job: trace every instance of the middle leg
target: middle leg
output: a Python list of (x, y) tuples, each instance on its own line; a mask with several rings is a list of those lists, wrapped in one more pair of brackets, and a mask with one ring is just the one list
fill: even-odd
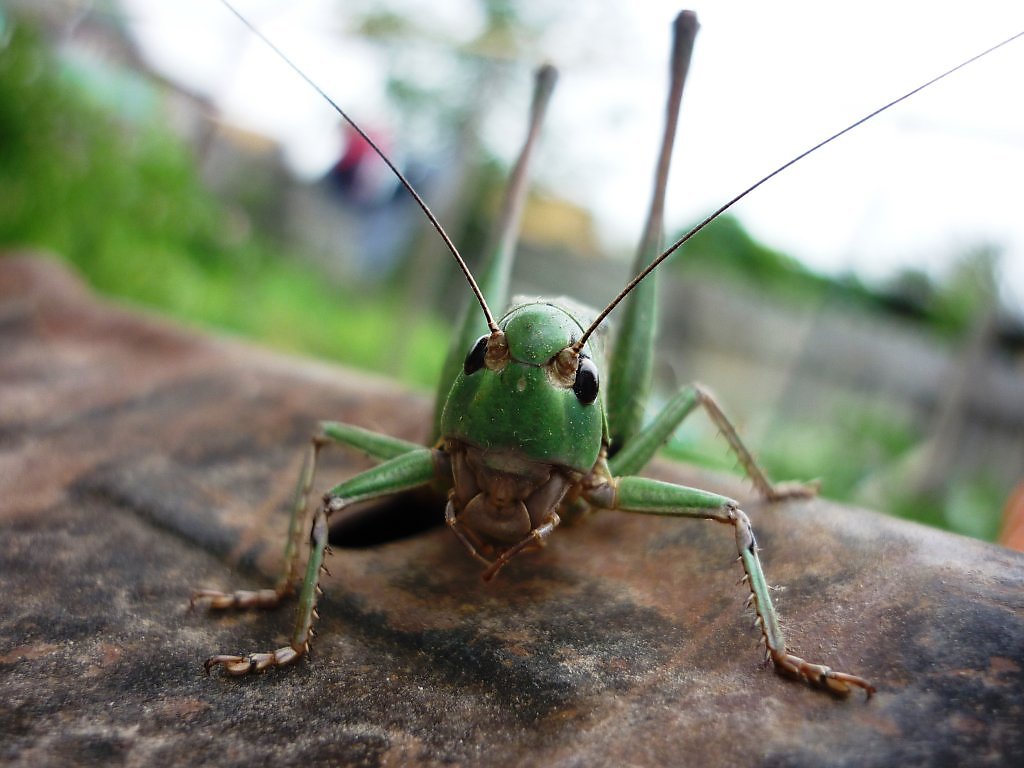
[(744, 444), (735, 428), (709, 391), (699, 384), (692, 384), (680, 390), (642, 431), (619, 449), (609, 460), (609, 468), (614, 476), (632, 475), (640, 471), (666, 442), (686, 417), (692, 413), (698, 406), (703, 408), (712, 422), (724, 437), (746, 473), (761, 496), (766, 499), (775, 501), (787, 498), (806, 498), (815, 496), (816, 486), (797, 483), (772, 484), (767, 475)]

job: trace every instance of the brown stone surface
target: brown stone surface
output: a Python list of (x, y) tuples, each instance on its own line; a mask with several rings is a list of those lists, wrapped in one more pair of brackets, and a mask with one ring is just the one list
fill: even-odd
[[(306, 439), (318, 418), (338, 418), (411, 439), (422, 437), (429, 404), (394, 386), (330, 366), (285, 357), (190, 331), (98, 301), (52, 260), (8, 257), (0, 265), (0, 764), (250, 765), (360, 764), (737, 765), (1019, 765), (1024, 758), (1024, 555), (825, 501), (749, 507), (771, 582), (787, 585), (777, 601), (795, 651), (867, 677), (880, 687), (874, 699), (834, 699), (763, 668), (740, 588), (731, 531), (715, 524), (604, 513), (555, 535), (546, 552), (518, 560), (490, 585), (481, 584), (478, 567), (442, 527), (371, 548), (334, 547), (313, 660), (242, 681), (203, 675), (202, 660), (211, 653), (270, 649), (286, 642), (292, 610), (212, 616), (186, 608), (192, 587), (266, 586), (278, 563), (285, 504)], [(660, 464), (656, 474), (734, 494), (743, 490), (685, 467)], [(324, 484), (366, 465), (361, 460), (333, 451)], [(437, 509), (413, 501), (396, 507), (401, 517), (437, 520)]]

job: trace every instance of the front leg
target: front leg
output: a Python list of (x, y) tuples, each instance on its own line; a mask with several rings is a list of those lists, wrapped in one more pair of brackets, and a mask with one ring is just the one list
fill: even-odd
[(236, 590), (228, 592), (210, 589), (195, 590), (190, 597), (190, 608), (203, 601), (213, 610), (261, 608), (273, 608), (294, 592), (298, 576), (301, 541), (309, 506), (308, 499), (314, 481), (320, 450), (331, 442), (362, 451), (374, 459), (384, 461), (424, 448), (417, 444), (340, 422), (323, 421), (310, 441), (293, 496), (281, 574), (274, 588), (258, 590)]
[(315, 513), (305, 574), (300, 594), (293, 633), (289, 645), (270, 652), (260, 652), (243, 655), (229, 655), (223, 654), (211, 656), (204, 665), (207, 672), (220, 664), (228, 675), (243, 675), (270, 667), (292, 664), (308, 652), (313, 623), (318, 616), (315, 609), (320, 592), (319, 581), (328, 547), (328, 520), (331, 515), (354, 503), (388, 496), (427, 484), (451, 475), (447, 454), (437, 449), (420, 448), (403, 454), (356, 476), (330, 490)]
[(748, 517), (733, 500), (705, 491), (640, 477), (622, 477), (610, 479), (591, 488), (585, 494), (588, 500), (597, 507), (628, 512), (708, 519), (731, 525), (734, 529), (739, 558), (745, 571), (744, 579), (751, 591), (751, 600), (768, 654), (779, 672), (791, 675), (836, 694), (845, 695), (855, 688), (861, 688), (869, 696), (876, 690), (869, 682), (858, 676), (835, 671), (825, 665), (808, 662), (788, 651), (759, 558), (754, 534)]

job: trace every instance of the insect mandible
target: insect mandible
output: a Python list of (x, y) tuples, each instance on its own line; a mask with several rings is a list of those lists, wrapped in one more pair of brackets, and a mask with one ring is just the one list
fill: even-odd
[[(875, 689), (866, 679), (797, 657), (788, 650), (770, 595), (750, 521), (735, 500), (710, 492), (636, 476), (689, 413), (702, 408), (721, 432), (761, 496), (770, 500), (810, 496), (815, 489), (799, 484), (772, 485), (712, 396), (698, 384), (685, 387), (647, 424), (643, 424), (643, 393), (649, 388), (654, 350), (655, 268), (705, 225), (772, 176), (855, 126), (839, 132), (733, 198), (667, 250), (661, 250), (665, 192), (681, 97), (697, 27), (696, 15), (684, 11), (676, 18), (666, 121), (656, 172), (655, 190), (634, 268), (636, 276), (600, 314), (563, 299), (518, 299), (496, 320), (489, 307), (506, 305), (515, 237), (525, 198), (527, 169), (557, 74), (547, 65), (538, 71), (527, 137), (509, 183), (496, 241), (477, 281), (426, 204), (397, 169), (340, 107), (227, 2), (227, 6), (321, 95), (383, 158), (432, 223), (465, 275), (487, 324), (484, 335), (475, 305), (466, 307), (444, 366), (435, 407), (432, 444), (427, 447), (338, 422), (323, 421), (307, 452), (291, 512), (282, 575), (274, 588), (255, 591), (197, 590), (191, 598), (215, 609), (274, 607), (297, 590), (310, 492), (320, 449), (331, 442), (363, 451), (381, 463), (330, 489), (315, 510), (291, 643), (274, 651), (209, 657), (205, 670), (221, 666), (228, 675), (243, 675), (293, 663), (308, 653), (328, 538), (328, 519), (352, 504), (431, 485), (448, 488), (445, 521), (473, 557), (483, 563), (485, 582), (519, 554), (543, 547), (561, 523), (595, 509), (712, 520), (731, 527), (766, 654), (778, 671), (839, 695), (859, 688), (870, 696)], [(603, 320), (621, 301), (624, 305), (610, 359), (608, 381), (603, 383)], [(521, 438), (523, 424), (533, 425), (529, 441)]]

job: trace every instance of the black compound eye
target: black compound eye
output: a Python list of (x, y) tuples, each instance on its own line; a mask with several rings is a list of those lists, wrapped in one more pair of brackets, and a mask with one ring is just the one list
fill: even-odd
[(474, 373), (484, 367), (489, 335), (484, 335), (477, 340), (465, 359), (464, 364), (464, 373), (468, 376)]
[(596, 400), (599, 390), (599, 374), (596, 366), (590, 358), (581, 356), (573, 386), (573, 390), (579, 402), (584, 405), (589, 405)]

